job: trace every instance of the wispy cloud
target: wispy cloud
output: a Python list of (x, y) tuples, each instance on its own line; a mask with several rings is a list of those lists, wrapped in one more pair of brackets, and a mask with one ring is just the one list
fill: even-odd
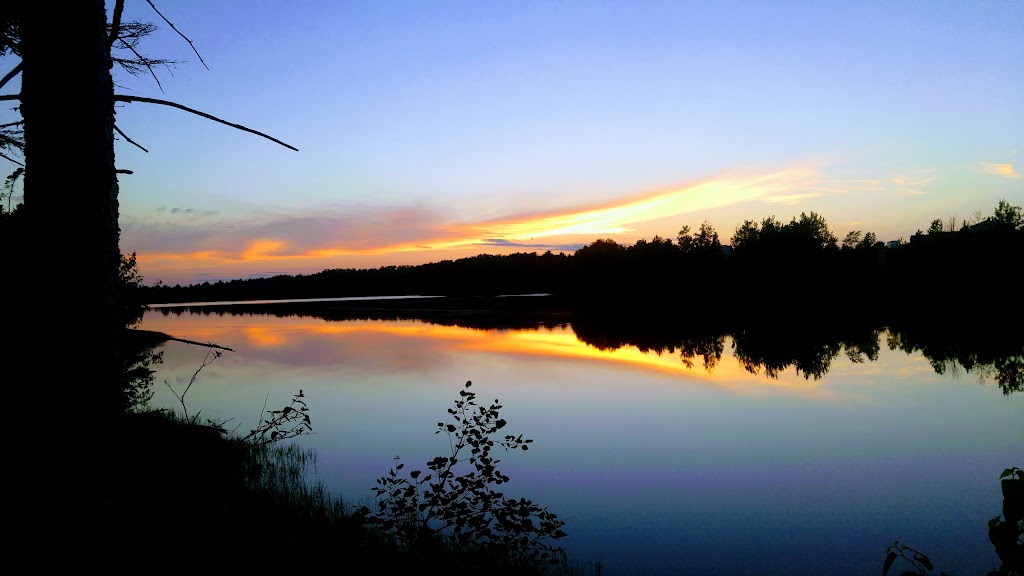
[(901, 173), (890, 177), (886, 187), (890, 192), (901, 195), (923, 195), (927, 193), (926, 189), (936, 180), (935, 176), (930, 175), (935, 172), (934, 169), (924, 168), (923, 169), (911, 170), (910, 173)]
[(926, 186), (932, 182), (934, 178), (917, 177), (917, 178), (901, 175), (897, 175), (889, 179), (892, 183), (900, 186), (921, 187)]
[(812, 192), (807, 192), (803, 193), (798, 193), (777, 195), (764, 198), (764, 202), (776, 204), (795, 205), (801, 201), (811, 198), (822, 196), (822, 193)]
[(544, 250), (568, 252), (573, 252), (586, 245), (583, 243), (557, 244), (539, 243), (529, 243), (515, 242), (504, 239), (488, 239), (478, 243), (478, 245), (511, 248), (535, 250)]
[(999, 163), (983, 162), (975, 165), (975, 171), (981, 174), (995, 175), (1013, 179), (1018, 179), (1024, 177), (1021, 172), (1017, 171), (1012, 163)]

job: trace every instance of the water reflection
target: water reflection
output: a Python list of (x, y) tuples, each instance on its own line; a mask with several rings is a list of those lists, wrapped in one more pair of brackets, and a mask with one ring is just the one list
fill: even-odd
[[(500, 398), (509, 423), (537, 440), (528, 454), (508, 455), (506, 472), (514, 479), (508, 492), (545, 503), (569, 521), (567, 546), (580, 560), (603, 560), (610, 574), (737, 573), (854, 574), (877, 572), (886, 547), (896, 538), (934, 552), (933, 560), (953, 573), (979, 574), (997, 559), (979, 526), (984, 526), (1000, 500), (991, 473), (1020, 458), (1019, 395), (1007, 399), (993, 386), (973, 387), (937, 373), (910, 330), (885, 332), (869, 326), (839, 331), (803, 326), (718, 330), (680, 324), (653, 326), (638, 320), (527, 313), (483, 315), (450, 309), (421, 316), (401, 311), (280, 311), (275, 314), (150, 311), (142, 327), (197, 341), (213, 341), (236, 349), (205, 370), (189, 401), (209, 417), (232, 418), (245, 430), (268, 396), (272, 405), (302, 388), (310, 399), (315, 434), (302, 441), (319, 452), (318, 472), (327, 484), (357, 503), (399, 454), (406, 462), (423, 462), (439, 453), (432, 432), (457, 386), (471, 378), (485, 398)], [(175, 342), (167, 345), (159, 379), (189, 379), (204, 351)], [(157, 387), (155, 405), (174, 406), (177, 400)]]
[[(937, 375), (969, 373), (982, 382), (994, 381), (1006, 396), (1024, 388), (1024, 333), (990, 325), (970, 327), (954, 323), (934, 325), (899, 325), (884, 329), (872, 324), (838, 323), (816, 320), (749, 323), (732, 330), (705, 324), (685, 325), (619, 316), (570, 316), (566, 314), (459, 310), (358, 310), (325, 308), (320, 303), (162, 308), (161, 317), (195, 315), (227, 317), (243, 315), (248, 318), (242, 337), (259, 349), (301, 365), (321, 365), (332, 362), (386, 364), (412, 369), (432, 364), (441, 346), (496, 353), (554, 357), (627, 364), (644, 369), (683, 374), (729, 388), (750, 389), (751, 381), (741, 373), (766, 376), (758, 384), (808, 391), (818, 388), (813, 383), (827, 374), (833, 361), (842, 354), (853, 363), (877, 362), (881, 346), (926, 357)], [(229, 324), (207, 325), (194, 337), (237, 339)], [(412, 354), (406, 349), (398, 356), (386, 341), (390, 337), (415, 338), (419, 343)], [(158, 315), (151, 310), (147, 325), (159, 330)], [(737, 363), (721, 362), (727, 348)], [(283, 323), (269, 318), (290, 319)]]
[[(366, 373), (384, 368), (413, 373), (425, 373), (448, 362), (451, 354), (473, 352), (516, 357), (546, 358), (620, 366), (671, 375), (686, 375), (688, 382), (712, 385), (738, 392), (753, 393), (761, 389), (785, 389), (807, 395), (830, 396), (816, 381), (773, 367), (764, 370), (766, 378), (751, 379), (750, 375), (759, 371), (733, 340), (732, 348), (739, 362), (721, 362), (728, 340), (723, 334), (655, 348), (635, 344), (594, 345), (581, 338), (579, 331), (568, 325), (542, 326), (532, 329), (485, 329), (439, 324), (432, 320), (356, 320), (327, 322), (309, 317), (281, 318), (248, 314), (244, 325), (228, 322), (192, 328), (178, 324), (165, 325), (157, 319), (147, 320), (147, 329), (174, 332), (177, 337), (215, 342), (233, 342), (232, 346), (248, 348), (248, 357), (277, 364), (308, 368), (338, 366)], [(695, 366), (694, 357), (703, 358)]]

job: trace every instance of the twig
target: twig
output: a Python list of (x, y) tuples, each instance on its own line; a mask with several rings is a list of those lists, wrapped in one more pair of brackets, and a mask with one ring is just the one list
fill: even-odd
[[(180, 396), (175, 391), (165, 379), (165, 383), (179, 400), (185, 413), (185, 419), (189, 421), (189, 417), (186, 405), (184, 401), (185, 396), (195, 381), (202, 369), (210, 364), (223, 354), (220, 352), (212, 349), (208, 351), (206, 356), (192, 376), (189, 383)], [(197, 413), (195, 418), (198, 419), (199, 414)], [(209, 356), (213, 354), (212, 358)]]
[(20, 93), (18, 94), (17, 94), (0, 95), (0, 101), (13, 100), (17, 100), (21, 99), (21, 95)]
[(114, 123), (113, 129), (120, 134), (128, 143), (132, 144), (140, 149), (148, 154), (148, 150), (139, 144), (134, 141), (129, 137)]
[(196, 110), (171, 101), (145, 97), (124, 95), (114, 95), (114, 100), (128, 103), (135, 102), (140, 102), (164, 105), (182, 110), (234, 128), (260, 136), (294, 151), (299, 151), (294, 147), (268, 135), (241, 125), (229, 122), (201, 111)]
[(147, 2), (160, 17), (177, 33), (188, 42), (199, 59), (206, 69), (209, 70), (208, 66), (207, 66), (191, 40), (176, 28), (172, 22), (170, 21), (159, 11), (151, 0), (147, 0)]
[(129, 175), (133, 174), (133, 171), (126, 169), (117, 169), (116, 168), (115, 173), (120, 174), (129, 174)]
[(145, 66), (149, 71), (160, 89), (161, 93), (165, 93), (159, 80), (148, 59), (140, 54), (131, 44), (122, 40), (122, 44), (134, 54), (138, 58), (138, 62)]
[(261, 413), (259, 417), (258, 422), (261, 423), (263, 422), (263, 415), (265, 414), (266, 410), (266, 406), (268, 402), (269, 397), (269, 393), (265, 394), (265, 399), (264, 404), (261, 410)]
[(20, 72), (22, 71), (23, 66), (23, 62), (20, 62), (0, 80), (0, 89), (10, 80)]

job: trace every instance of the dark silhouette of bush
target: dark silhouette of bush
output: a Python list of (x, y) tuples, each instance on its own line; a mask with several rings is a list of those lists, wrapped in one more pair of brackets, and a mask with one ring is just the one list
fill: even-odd
[(377, 512), (365, 507), (360, 511), (372, 525), (403, 554), (423, 563), (443, 557), (458, 561), (476, 563), (476, 567), (521, 573), (542, 572), (545, 566), (564, 562), (564, 552), (549, 543), (567, 535), (561, 530), (565, 523), (547, 509), (524, 498), (509, 498), (497, 489), (510, 479), (496, 468), (500, 461), (491, 454), (495, 445), (510, 450), (527, 450), (532, 441), (516, 435), (497, 436), (507, 423), (499, 415), (500, 405), (497, 400), (488, 407), (477, 405), (475, 393), (469, 391), (472, 382), (467, 382), (454, 406), (448, 409), (450, 422), (438, 422), (436, 434), (444, 433), (448, 436), (450, 453), (428, 461), (426, 474), (420, 469), (404, 472), (404, 464), (398, 462), (387, 474), (376, 481)]

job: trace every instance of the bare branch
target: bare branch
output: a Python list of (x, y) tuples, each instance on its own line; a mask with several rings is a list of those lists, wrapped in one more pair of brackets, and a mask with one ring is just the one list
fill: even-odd
[[(151, 65), (151, 61), (137, 52), (133, 45), (122, 40), (122, 44), (134, 54), (138, 59), (138, 63), (146, 67), (156, 82), (161, 93), (165, 93), (160, 82)], [(125, 66), (126, 70), (129, 67)]]
[(0, 80), (0, 89), (9, 81), (19, 73), (20, 73), (23, 67), (23, 63), (20, 62)]
[(169, 337), (166, 339), (170, 340), (198, 346), (234, 352), (232, 348), (219, 345), (211, 343), (206, 343), (173, 337)]
[(199, 59), (206, 69), (209, 70), (208, 66), (207, 66), (199, 53), (196, 49), (192, 41), (176, 28), (173, 23), (168, 20), (156, 7), (152, 0), (146, 0), (147, 2), (160, 17), (176, 32), (184, 39), (188, 42)]
[(128, 103), (133, 102), (139, 102), (159, 104), (179, 109), (240, 130), (260, 136), (294, 151), (298, 151), (298, 149), (266, 134), (259, 132), (238, 124), (232, 123), (203, 112), (169, 101), (145, 97), (122, 95), (114, 95), (114, 100)]
[(107, 43), (108, 56), (114, 42), (119, 36), (121, 24), (121, 18), (124, 6), (124, 0), (116, 0), (112, 18), (111, 28), (108, 36)]
[(140, 145), (134, 141), (129, 137), (114, 123), (113, 129), (120, 134), (128, 143), (132, 144), (140, 149), (148, 154), (148, 150)]
[(0, 157), (9, 162), (13, 162), (13, 163), (18, 165), (19, 166), (25, 166), (25, 164), (23, 164), (1, 152), (0, 153)]
[(165, 380), (165, 384), (178, 399), (182, 406), (185, 414), (186, 419), (189, 423), (194, 424), (198, 421), (199, 413), (190, 419), (188, 413), (184, 400), (185, 396), (197, 378), (202, 369), (209, 365), (224, 353), (212, 349), (207, 352), (206, 356), (192, 376), (184, 391), (179, 395), (169, 383)]
[(18, 94), (0, 95), (0, 101), (13, 100), (17, 100), (21, 98), (21, 94), (20, 93)]
[(116, 169), (115, 172), (117, 174), (129, 174), (129, 175), (133, 174), (133, 170), (123, 169)]
[(168, 340), (175, 341), (198, 346), (234, 352), (231, 348), (211, 343), (206, 343), (189, 340), (173, 337), (165, 333), (155, 331), (139, 329), (129, 329), (125, 332), (133, 337), (155, 341), (157, 343), (162, 343)]

